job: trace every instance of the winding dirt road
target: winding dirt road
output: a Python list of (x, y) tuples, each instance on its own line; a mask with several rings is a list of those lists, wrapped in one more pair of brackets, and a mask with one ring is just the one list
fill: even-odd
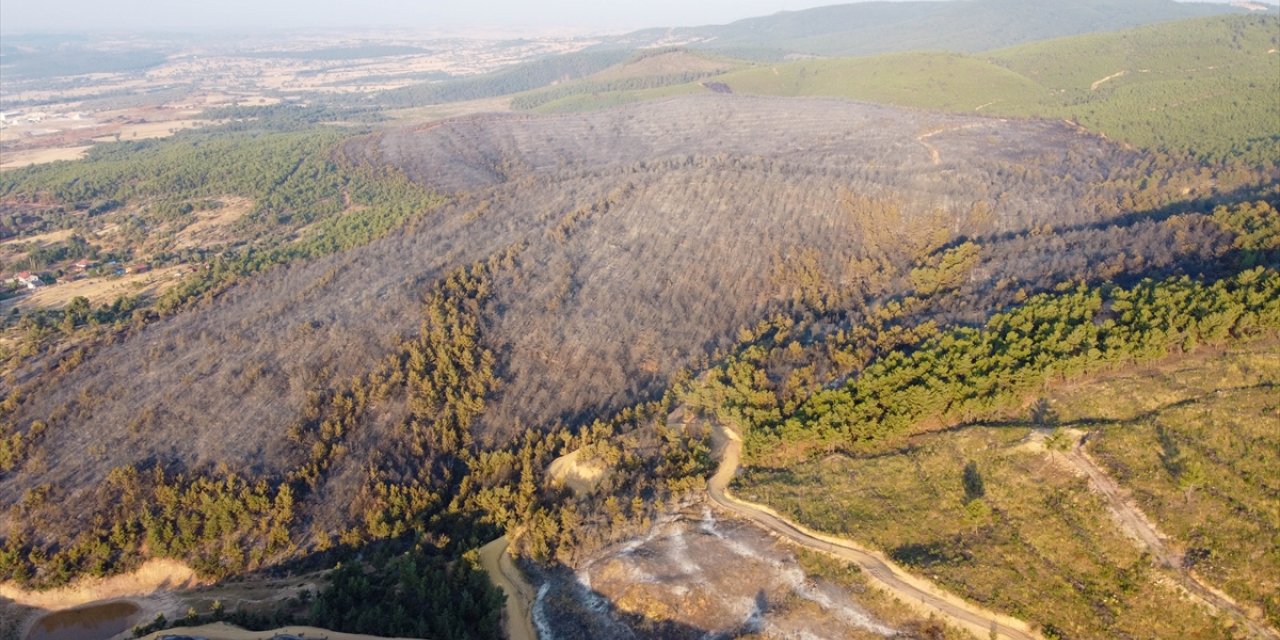
[[(940, 152), (937, 147), (927, 141), (928, 139), (943, 133), (962, 130), (981, 126), (981, 123), (971, 123), (957, 126), (947, 126), (935, 129), (924, 133), (916, 137), (916, 141), (924, 147), (930, 155), (932, 165), (940, 165), (942, 161)], [(996, 103), (992, 102), (979, 107), (975, 110), (980, 110), (985, 107)]]
[(489, 574), (491, 579), (506, 595), (504, 626), (508, 640), (539, 640), (532, 619), (532, 604), (536, 596), (536, 591), (526, 580), (507, 552), (508, 542), (506, 536), (495, 540), (480, 548), (480, 557), (482, 566)]
[(742, 443), (737, 434), (722, 425), (713, 424), (713, 448), (720, 461), (717, 471), (708, 481), (707, 489), (710, 499), (723, 509), (757, 524), (797, 544), (855, 563), (874, 581), (907, 603), (929, 613), (937, 614), (980, 638), (988, 638), (994, 630), (997, 637), (1018, 640), (1029, 640), (1040, 638), (1025, 622), (984, 610), (907, 573), (877, 552), (863, 548), (851, 542), (812, 531), (787, 519), (768, 507), (744, 501), (730, 495), (726, 488), (739, 467)]
[(1070, 450), (1060, 453), (1074, 469), (1086, 476), (1092, 489), (1101, 496), (1121, 528), (1142, 547), (1149, 551), (1157, 565), (1169, 571), (1188, 593), (1209, 607), (1230, 615), (1247, 628), (1255, 637), (1273, 640), (1280, 640), (1280, 633), (1249, 617), (1240, 605), (1228, 596), (1202, 581), (1184, 567), (1182, 555), (1171, 549), (1165, 542), (1166, 538), (1133, 502), (1125, 491), (1083, 450), (1088, 438), (1087, 434), (1078, 440)]

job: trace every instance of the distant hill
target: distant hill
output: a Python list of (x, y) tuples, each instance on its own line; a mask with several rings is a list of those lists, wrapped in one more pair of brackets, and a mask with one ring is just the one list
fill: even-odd
[(560, 82), (581, 78), (601, 71), (629, 60), (634, 54), (628, 50), (615, 49), (602, 51), (586, 51), (552, 56), (516, 65), (481, 75), (410, 86), (377, 94), (377, 102), (392, 107), (406, 107), (480, 99), (512, 94), (540, 88)]
[(870, 57), (804, 61), (755, 67), (716, 78), (737, 92), (791, 96), (832, 96), (918, 107), (1001, 115), (1070, 119), (1090, 129), (1144, 148), (1187, 151), (1206, 158), (1239, 157), (1262, 161), (1280, 156), (1280, 141), (1275, 126), (1280, 117), (1280, 18), (1273, 15), (1215, 17), (1149, 26), (1122, 32), (1061, 38), (975, 55), (951, 53), (901, 53)]
[(512, 99), (511, 106), (516, 110), (568, 111), (587, 110), (609, 105), (608, 98), (601, 102), (601, 96), (625, 95), (628, 102), (702, 91), (699, 82), (747, 66), (745, 61), (687, 49), (657, 49), (643, 51), (627, 61), (576, 81), (561, 83), (519, 95)]
[(1033, 117), (1067, 120), (1124, 143), (1148, 149), (1190, 154), (1209, 161), (1235, 159), (1264, 164), (1280, 158), (1280, 100), (1280, 15), (1271, 14), (1227, 15), (1157, 24), (1124, 31), (1071, 36), (975, 54), (944, 52), (906, 52), (857, 57), (827, 58), (749, 65), (734, 71), (678, 85), (626, 89), (570, 83), (554, 88), (563, 98), (525, 105), (519, 96), (512, 105), (546, 111), (583, 111), (687, 93), (707, 92), (710, 86), (725, 92), (778, 96), (826, 96), (939, 110), (1011, 117)]
[(816, 55), (865, 55), (918, 50), (976, 52), (1064, 36), (1124, 29), (1160, 22), (1228, 13), (1246, 13), (1250, 10), (1225, 4), (1175, 2), (1171, 0), (1129, 0), (1123, 3), (1106, 0), (957, 0), (953, 1), (876, 2), (836, 5), (742, 20), (725, 25), (640, 31), (621, 37), (613, 44), (631, 47), (652, 46), (656, 44), (686, 44), (694, 47), (743, 51), (755, 50)]

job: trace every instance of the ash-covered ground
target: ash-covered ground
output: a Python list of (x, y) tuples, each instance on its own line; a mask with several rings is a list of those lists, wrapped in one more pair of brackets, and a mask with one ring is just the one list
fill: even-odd
[(723, 518), (705, 504), (694, 504), (658, 521), (647, 534), (614, 545), (587, 559), (576, 571), (560, 571), (541, 589), (533, 611), (540, 637), (561, 640), (612, 638), (700, 640), (740, 638), (851, 639), (898, 637), (933, 637), (939, 630), (885, 595), (865, 586), (859, 578), (837, 582), (805, 574), (794, 550), (749, 522)]

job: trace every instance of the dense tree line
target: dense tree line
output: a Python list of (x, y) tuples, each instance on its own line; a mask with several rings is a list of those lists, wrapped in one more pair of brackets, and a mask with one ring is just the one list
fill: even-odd
[[(1280, 274), (1273, 268), (1258, 267), (1217, 282), (1203, 283), (1183, 277), (1162, 281), (1144, 281), (1131, 288), (1079, 286), (1066, 293), (1037, 295), (1018, 307), (992, 316), (981, 328), (956, 328), (880, 357), (839, 388), (819, 391), (784, 419), (772, 396), (756, 391), (764, 406), (740, 413), (752, 459), (763, 464), (781, 449), (818, 447), (856, 449), (884, 444), (928, 425), (928, 420), (954, 421), (970, 419), (1010, 401), (1048, 381), (1137, 360), (1146, 360), (1232, 338), (1237, 339), (1280, 329)], [(737, 377), (733, 389), (752, 389), (752, 380)]]
[(349, 563), (338, 568), (327, 577), (328, 583), (312, 604), (307, 619), (308, 623), (321, 628), (382, 636), (429, 638), (445, 640), (486, 639), (500, 637), (500, 619), (504, 597), (490, 582), (473, 553), (451, 562), (423, 553), (405, 553), (367, 567), (360, 563)]

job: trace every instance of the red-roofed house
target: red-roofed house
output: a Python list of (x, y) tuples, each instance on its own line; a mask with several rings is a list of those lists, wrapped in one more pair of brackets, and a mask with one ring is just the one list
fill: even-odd
[(46, 284), (40, 279), (38, 275), (25, 271), (17, 274), (7, 282), (11, 284), (33, 290)]

